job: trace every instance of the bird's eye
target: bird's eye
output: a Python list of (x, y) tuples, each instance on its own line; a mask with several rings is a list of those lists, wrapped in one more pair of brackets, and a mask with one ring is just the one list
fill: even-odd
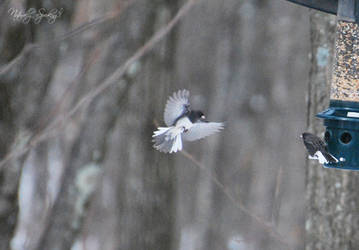
[(205, 119), (205, 116), (203, 115), (200, 117), (203, 119)]

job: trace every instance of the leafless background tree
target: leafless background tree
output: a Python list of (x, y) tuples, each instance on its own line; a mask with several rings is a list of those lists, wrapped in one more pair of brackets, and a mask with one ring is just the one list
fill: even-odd
[[(17, 250), (54, 249), (94, 250), (101, 249), (207, 250), (303, 249), (305, 242), (305, 195), (306, 157), (299, 136), (307, 127), (306, 100), (309, 77), (310, 27), (308, 10), (283, 1), (264, 0), (104, 0), (55, 1), (35, 0), (3, 0), (0, 6), (0, 248)], [(156, 125), (163, 124), (162, 115), (167, 96), (182, 88), (190, 89), (192, 106), (204, 111), (210, 120), (227, 122), (222, 133), (201, 141), (186, 144), (184, 153), (162, 154), (152, 148), (151, 137)], [(45, 17), (37, 24), (14, 18), (9, 9), (25, 12), (31, 8), (64, 11), (51, 25)]]

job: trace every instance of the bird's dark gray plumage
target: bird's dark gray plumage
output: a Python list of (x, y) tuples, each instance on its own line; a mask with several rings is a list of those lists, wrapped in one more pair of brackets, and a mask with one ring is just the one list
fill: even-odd
[(321, 164), (328, 163), (337, 163), (338, 161), (333, 155), (328, 152), (327, 147), (324, 141), (315, 135), (307, 132), (306, 132), (302, 134), (302, 136), (303, 142), (310, 156), (310, 159), (317, 159)]

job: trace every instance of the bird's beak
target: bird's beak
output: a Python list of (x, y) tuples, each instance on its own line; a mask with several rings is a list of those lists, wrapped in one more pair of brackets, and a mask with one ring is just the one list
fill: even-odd
[(200, 118), (200, 120), (204, 122), (208, 122), (206, 119), (206, 118), (203, 114)]

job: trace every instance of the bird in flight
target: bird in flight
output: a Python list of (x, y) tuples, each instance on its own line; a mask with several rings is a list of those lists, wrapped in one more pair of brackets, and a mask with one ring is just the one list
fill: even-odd
[(318, 160), (320, 164), (337, 163), (339, 162), (338, 159), (328, 152), (325, 142), (315, 135), (307, 132), (301, 135), (304, 144), (309, 154), (308, 158), (310, 159), (314, 159)]
[(220, 131), (224, 126), (224, 124), (220, 122), (208, 122), (202, 111), (196, 110), (191, 110), (189, 100), (189, 90), (179, 90), (169, 97), (167, 101), (164, 113), (164, 121), (167, 127), (159, 127), (158, 130), (154, 131), (153, 136), (154, 148), (165, 153), (171, 153), (179, 151), (183, 149), (182, 139), (188, 141), (195, 141)]

